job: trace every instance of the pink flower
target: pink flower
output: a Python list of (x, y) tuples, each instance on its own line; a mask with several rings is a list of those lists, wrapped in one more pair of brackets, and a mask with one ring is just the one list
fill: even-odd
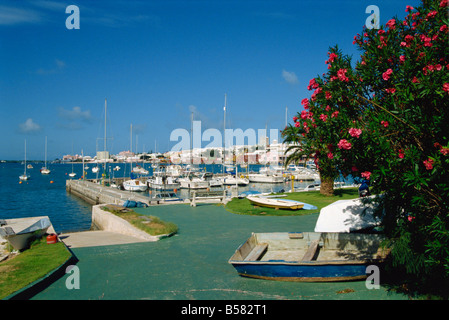
[(406, 59), (405, 56), (406, 55), (402, 55), (399, 57), (399, 61), (402, 63), (404, 63)]
[(415, 76), (414, 77), (412, 80), (413, 83), (419, 83), (419, 79)]
[(307, 110), (303, 110), (300, 115), (301, 119), (307, 119), (309, 115), (309, 112), (305, 111)]
[(330, 53), (329, 55), (329, 59), (325, 62), (328, 63), (332, 63), (335, 59), (336, 57), (337, 59), (338, 55), (334, 53)]
[(361, 176), (368, 180), (370, 179), (371, 172), (367, 171), (363, 172), (362, 171)]
[(415, 9), (414, 8), (408, 5), (407, 4), (405, 12), (411, 11)]
[(298, 127), (296, 128), (300, 127), (300, 123), (299, 122), (295, 122), (295, 127)]
[(427, 14), (427, 18), (431, 18), (435, 17), (436, 14), (437, 16), (437, 12), (438, 11), (434, 10), (432, 11)]
[(441, 153), (446, 156), (447, 155), (449, 155), (449, 148), (447, 147), (443, 147), (440, 149), (440, 153)]
[(295, 123), (298, 119), (298, 117), (294, 116), (293, 119), (293, 120)]
[(302, 100), (301, 103), (304, 107), (305, 108), (307, 109), (309, 106), (309, 100), (306, 98)]
[(433, 168), (433, 166), (434, 160), (430, 158), (427, 158), (429, 159), (423, 161), (424, 164), (427, 170), (432, 170)]
[(444, 83), (442, 89), (448, 93), (449, 93), (449, 83)]
[(357, 172), (358, 170), (358, 168), (354, 166), (351, 168), (352, 173), (353, 172)]
[(349, 80), (349, 79), (346, 75), (347, 69), (341, 69), (337, 71), (337, 75), (339, 80), (342, 81), (348, 82)]
[(321, 114), (319, 118), (324, 122), (326, 122), (326, 121), (328, 117), (327, 115)]
[(439, 7), (443, 7), (448, 6), (449, 2), (448, 0), (442, 0), (439, 5)]
[(448, 30), (448, 26), (445, 24), (441, 26), (439, 30), (441, 32), (447, 32)]
[(361, 136), (362, 130), (360, 129), (354, 128), (350, 128), (349, 130), (349, 134), (353, 137), (359, 138), (360, 134)]
[(334, 157), (332, 153), (330, 151), (327, 155), (327, 156), (329, 159), (333, 159)]
[(337, 145), (339, 149), (343, 149), (347, 150), (351, 149), (352, 146), (350, 142), (349, 142), (345, 139), (341, 139)]
[(405, 155), (402, 149), (399, 149), (398, 154), (400, 155), (398, 155), (400, 159), (403, 159)]
[(338, 116), (339, 112), (340, 111), (336, 111), (331, 114), (331, 118), (336, 118)]
[(389, 122), (387, 121), (381, 121), (381, 123), (386, 129), (389, 125)]
[(384, 90), (388, 93), (395, 93), (396, 91), (396, 89), (394, 88), (388, 88)]
[(390, 29), (394, 29), (395, 27), (395, 23), (396, 23), (395, 19), (390, 19), (386, 24)]
[(319, 85), (316, 81), (314, 77), (313, 79), (310, 80), (309, 85), (307, 88), (309, 90), (316, 89), (320, 86)]
[(329, 100), (329, 99), (333, 98), (332, 97), (331, 93), (326, 91), (325, 94), (325, 98)]
[(383, 81), (384, 80), (386, 81), (389, 80), (390, 77), (393, 72), (392, 69), (388, 69), (387, 71), (382, 74)]

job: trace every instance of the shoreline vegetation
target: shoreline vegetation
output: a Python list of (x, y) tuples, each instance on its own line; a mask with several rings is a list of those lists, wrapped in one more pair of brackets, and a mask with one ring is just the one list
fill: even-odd
[(51, 244), (46, 244), (46, 236), (32, 242), (29, 248), (17, 255), (0, 263), (0, 300), (3, 299), (42, 278), (60, 266), (72, 256), (63, 242), (59, 242)]

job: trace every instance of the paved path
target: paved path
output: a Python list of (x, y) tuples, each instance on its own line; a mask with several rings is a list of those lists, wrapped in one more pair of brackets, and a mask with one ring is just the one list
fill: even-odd
[(121, 244), (125, 244), (141, 242), (147, 242), (139, 238), (134, 237), (117, 233), (105, 231), (83, 231), (85, 232), (80, 232), (60, 234), (59, 237), (69, 248), (76, 248), (85, 247), (100, 246)]

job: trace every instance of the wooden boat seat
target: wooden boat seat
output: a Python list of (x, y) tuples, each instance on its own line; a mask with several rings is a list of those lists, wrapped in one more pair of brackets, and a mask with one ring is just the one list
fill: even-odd
[(268, 244), (264, 243), (263, 243), (255, 246), (253, 249), (244, 260), (245, 261), (255, 261), (259, 260), (266, 251), (268, 247)]
[(301, 261), (310, 261), (314, 260), (316, 254), (319, 248), (319, 239), (314, 241), (310, 244), (310, 245), (307, 251), (303, 257)]

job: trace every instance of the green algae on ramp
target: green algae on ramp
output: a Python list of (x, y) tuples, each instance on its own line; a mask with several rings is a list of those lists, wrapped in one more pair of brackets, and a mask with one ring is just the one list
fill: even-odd
[(66, 276), (57, 281), (34, 297), (39, 300), (52, 299), (86, 300), (90, 299), (171, 300), (307, 300), (359, 300), (389, 300), (408, 299), (405, 295), (388, 292), (387, 288), (381, 286), (379, 290), (368, 290), (364, 281), (333, 283), (295, 283), (259, 280), (240, 277), (228, 262), (237, 247), (249, 237), (252, 232), (272, 232), (313, 231), (318, 215), (314, 214), (302, 216), (256, 216), (231, 214), (221, 206), (204, 204), (196, 207), (181, 205), (157, 206), (146, 208), (135, 208), (136, 212), (147, 215), (156, 215), (162, 219), (175, 222), (180, 229), (177, 234), (163, 241), (85, 248), (74, 248), (73, 252), (79, 260), (78, 265), (80, 272), (80, 290), (68, 290), (65, 285)]

